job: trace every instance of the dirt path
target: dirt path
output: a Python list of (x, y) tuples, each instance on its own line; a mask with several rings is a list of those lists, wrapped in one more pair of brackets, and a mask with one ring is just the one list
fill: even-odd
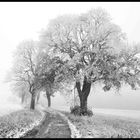
[(70, 138), (71, 136), (71, 132), (68, 124), (66, 120), (58, 113), (54, 111), (47, 110), (46, 112), (45, 110), (46, 115), (45, 118), (40, 125), (35, 127), (35, 128), (30, 131), (24, 136), (21, 138)]

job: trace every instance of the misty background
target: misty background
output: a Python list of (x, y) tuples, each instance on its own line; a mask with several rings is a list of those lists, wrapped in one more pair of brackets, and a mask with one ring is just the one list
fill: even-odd
[[(140, 12), (140, 3), (134, 2), (104, 2), (106, 3), (101, 2), (95, 3), (97, 2), (44, 2), (46, 3), (40, 2), (1, 2), (0, 5), (0, 65), (0, 108), (17, 109), (21, 108), (20, 102), (16, 96), (11, 93), (10, 88), (8, 84), (4, 82), (6, 75), (10, 69), (12, 65), (13, 61), (13, 53), (18, 44), (23, 40), (28, 39), (38, 40), (39, 34), (42, 29), (45, 28), (50, 20), (60, 15), (69, 14), (78, 14), (86, 12), (92, 8), (101, 7), (107, 10), (107, 12), (111, 15), (113, 22), (117, 24), (121, 27), (122, 31), (126, 33), (128, 39), (128, 43), (132, 44), (140, 42), (140, 16), (138, 15)], [(121, 109), (140, 110), (140, 101), (139, 103), (140, 95), (140, 91), (139, 89), (135, 91), (125, 85), (118, 94), (112, 90), (105, 92), (102, 90), (100, 84), (91, 90), (92, 94), (91, 93), (88, 99), (89, 100), (88, 105), (97, 108), (102, 108)], [(65, 106), (66, 102), (63, 96), (56, 94), (54, 98), (52, 98), (52, 106)], [(42, 99), (43, 102), (48, 102), (46, 101)]]

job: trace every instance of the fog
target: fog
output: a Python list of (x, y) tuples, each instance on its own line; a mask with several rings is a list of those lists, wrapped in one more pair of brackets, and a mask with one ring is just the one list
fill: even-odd
[[(14, 105), (17, 104), (20, 106), (18, 99), (12, 94), (10, 90), (9, 85), (3, 82), (6, 75), (10, 69), (12, 65), (13, 61), (13, 57), (12, 56), (15, 49), (19, 42), (26, 39), (31, 39), (38, 40), (39, 33), (41, 29), (46, 27), (50, 19), (57, 17), (58, 15), (69, 14), (78, 14), (86, 12), (92, 8), (101, 7), (106, 9), (110, 13), (112, 20), (122, 28), (122, 31), (126, 33), (129, 43), (139, 42), (140, 38), (140, 16), (138, 15), (140, 12), (140, 3), (134, 2), (105, 2), (107, 3), (100, 2), (96, 3), (92, 2), (93, 3), (87, 2), (58, 2), (60, 3), (55, 2), (43, 3), (35, 2), (31, 3), (21, 2), (14, 2), (12, 3), (8, 2), (0, 3), (0, 20), (1, 18), (0, 27), (0, 107), (5, 106), (5, 107), (13, 104), (13, 108), (15, 108)], [(119, 95), (113, 93), (115, 91), (103, 92), (99, 85), (92, 90), (89, 99), (89, 105), (99, 108), (107, 108), (130, 109), (140, 109), (140, 103), (139, 101), (140, 97), (139, 90), (133, 91), (127, 87), (122, 88)], [(56, 97), (53, 98), (52, 103), (56, 105), (66, 105), (65, 101), (63, 97), (57, 94)]]
[[(119, 92), (117, 92), (114, 90), (113, 89), (107, 92), (104, 92), (101, 87), (100, 85), (95, 85), (97, 86), (93, 86), (89, 96), (88, 99), (88, 105), (89, 107), (98, 108), (115, 109), (133, 110), (140, 110), (140, 101), (139, 103), (140, 95), (140, 90), (133, 90), (128, 86), (127, 85), (122, 87)], [(62, 96), (58, 94), (53, 98), (52, 99), (52, 106), (56, 108), (58, 107), (56, 106), (69, 106), (69, 104), (67, 104), (65, 98)]]

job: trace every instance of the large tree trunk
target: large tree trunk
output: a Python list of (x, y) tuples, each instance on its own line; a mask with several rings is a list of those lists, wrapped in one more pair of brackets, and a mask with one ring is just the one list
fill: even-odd
[(81, 115), (86, 115), (87, 113), (87, 101), (90, 91), (91, 87), (91, 83), (89, 82), (88, 82), (86, 77), (84, 77), (83, 86), (81, 91), (81, 85), (79, 81), (77, 83), (76, 81), (76, 86), (78, 93), (80, 101), (80, 103)]
[(84, 95), (81, 95), (80, 100), (80, 106), (82, 115), (87, 112), (87, 98), (84, 97)]
[(46, 90), (46, 94), (48, 103), (48, 107), (52, 106), (51, 105), (51, 97), (50, 93)]
[(31, 100), (30, 109), (33, 109), (34, 111), (35, 107), (35, 93), (32, 93), (31, 96)]

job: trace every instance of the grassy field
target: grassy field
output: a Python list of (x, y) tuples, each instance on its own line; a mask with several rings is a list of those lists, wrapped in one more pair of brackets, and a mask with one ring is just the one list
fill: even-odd
[(40, 111), (36, 110), (32, 111), (28, 109), (21, 109), (23, 110), (16, 111), (11, 113), (7, 115), (1, 116), (0, 119), (0, 137), (7, 138), (18, 138), (23, 135), (29, 130), (33, 128), (34, 126), (38, 125), (41, 120), (42, 120), (43, 116), (43, 115)]
[[(68, 118), (76, 127), (80, 132), (82, 136), (82, 138), (129, 138), (140, 138), (140, 119), (135, 119), (119, 116), (105, 114), (101, 114), (95, 113), (92, 117), (82, 116), (75, 116), (71, 114), (67, 111), (63, 111), (61, 110), (60, 112), (65, 114)], [(30, 129), (31, 130), (37, 126), (44, 117), (42, 112), (38, 111), (44, 109), (40, 107), (42, 106), (37, 106), (36, 110), (32, 111), (28, 109), (22, 109), (3, 116), (0, 116), (0, 137), (9, 138), (18, 138), (22, 136), (27, 133)], [(48, 124), (51, 120), (53, 121), (54, 118), (49, 116), (45, 118), (48, 120)], [(46, 124), (44, 128), (42, 129), (46, 129), (48, 125), (46, 120), (45, 119)], [(38, 128), (38, 131), (42, 131), (40, 129), (41, 127), (36, 127), (37, 128)], [(57, 130), (53, 130), (54, 132)], [(59, 126), (58, 129), (59, 131)]]
[(79, 129), (81, 134), (83, 138), (91, 137), (98, 138), (140, 138), (140, 120), (126, 118), (124, 117), (119, 117), (111, 115), (107, 115), (95, 114), (91, 117), (84, 116), (78, 117), (80, 116), (75, 116), (71, 114), (70, 113), (65, 111), (60, 111), (63, 113), (67, 116), (69, 120), (71, 120), (74, 125)]

